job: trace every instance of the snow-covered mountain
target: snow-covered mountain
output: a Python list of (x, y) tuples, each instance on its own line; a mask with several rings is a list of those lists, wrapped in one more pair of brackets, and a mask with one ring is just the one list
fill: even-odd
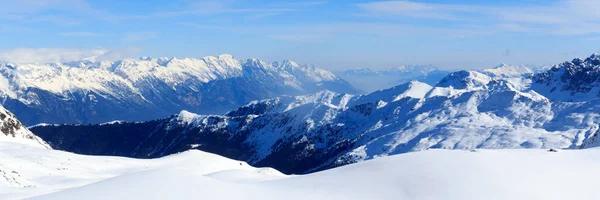
[(17, 118), (14, 114), (4, 108), (5, 107), (0, 106), (0, 143), (6, 142), (26, 144), (32, 146), (44, 148), (50, 148), (50, 146), (45, 142), (28, 130)]
[(600, 98), (600, 54), (595, 54), (585, 59), (577, 58), (554, 66), (549, 70), (543, 73), (537, 74), (533, 77), (533, 89), (552, 100), (580, 102), (592, 101)]
[(220, 114), (245, 104), (252, 100), (270, 98), (282, 95), (297, 95), (313, 93), (324, 89), (347, 93), (357, 92), (350, 84), (330, 72), (308, 65), (300, 65), (292, 61), (269, 63), (257, 59), (241, 60), (234, 59), (232, 55), (221, 55), (217, 57), (208, 56), (201, 59), (153, 58), (128, 59), (112, 62), (83, 60), (78, 62), (33, 64), (18, 64), (0, 63), (0, 99), (5, 107), (14, 111), (26, 125), (41, 123), (97, 123), (115, 120), (139, 121), (164, 117), (185, 110), (206, 114)]
[[(527, 78), (494, 78), (476, 71), (460, 71), (449, 74), (433, 86), (415, 81), (365, 95), (351, 95), (326, 91), (304, 96), (284, 96), (268, 100), (254, 101), (224, 115), (196, 115), (185, 111), (168, 118), (140, 123), (122, 123), (86, 126), (35, 126), (32, 131), (50, 143), (54, 148), (86, 154), (115, 155), (147, 158), (158, 157), (190, 149), (199, 149), (246, 161), (257, 166), (270, 166), (287, 173), (304, 173), (338, 166), (378, 157), (434, 148), (452, 149), (555, 148), (581, 148), (598, 146), (600, 129), (600, 99), (597, 95), (598, 88), (596, 71), (600, 63), (595, 61), (597, 54), (585, 60), (558, 65), (550, 71)], [(592, 89), (572, 88), (572, 76), (578, 76), (577, 81), (589, 80), (576, 85)], [(562, 91), (558, 97), (553, 91)], [(571, 101), (570, 96), (581, 101)], [(558, 84), (561, 88), (552, 90)]]
[(406, 65), (395, 68), (383, 70), (376, 70), (369, 68), (362, 68), (350, 69), (336, 72), (336, 74), (351, 83), (353, 86), (366, 92), (370, 92), (391, 87), (414, 80), (433, 85), (450, 72), (439, 70), (434, 66), (430, 65)]

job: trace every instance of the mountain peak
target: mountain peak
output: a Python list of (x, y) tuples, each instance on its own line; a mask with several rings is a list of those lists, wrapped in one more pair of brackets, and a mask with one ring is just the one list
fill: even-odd
[(186, 110), (182, 110), (178, 115), (177, 113), (177, 119), (179, 122), (186, 123), (190, 123), (196, 118), (200, 116), (194, 113), (190, 112)]
[(218, 57), (219, 60), (233, 60), (235, 59), (233, 55), (229, 54), (220, 54)]
[(149, 61), (153, 59), (152, 57), (148, 56), (142, 56), (138, 59), (144, 61)]
[(516, 77), (520, 77), (529, 76), (535, 72), (531, 69), (523, 65), (510, 65), (503, 63), (500, 64), (490, 69), (487, 69), (479, 70), (483, 73), (489, 76), (494, 77), (511, 78)]
[(476, 71), (468, 70), (463, 70), (451, 73), (442, 79), (435, 87), (451, 87), (455, 89), (466, 89), (480, 87), (484, 86), (490, 82), (492, 78), (486, 75)]

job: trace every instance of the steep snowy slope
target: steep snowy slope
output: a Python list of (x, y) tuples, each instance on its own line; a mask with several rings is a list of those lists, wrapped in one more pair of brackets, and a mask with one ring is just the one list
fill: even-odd
[(15, 111), (26, 125), (41, 123), (97, 123), (115, 120), (127, 120), (131, 121), (148, 120), (163, 117), (184, 110), (207, 114), (221, 114), (247, 103), (252, 100), (270, 98), (282, 95), (297, 95), (311, 93), (325, 89), (346, 93), (353, 93), (357, 91), (346, 82), (330, 72), (310, 66), (300, 65), (291, 61), (285, 61), (281, 63), (268, 63), (255, 59), (241, 61), (235, 59), (230, 55), (221, 55), (217, 57), (206, 57), (199, 59), (156, 58), (128, 59), (113, 62), (103, 61), (94, 62), (86, 61), (63, 63), (35, 64), (0, 64), (0, 99), (5, 107)]
[[(97, 164), (95, 170), (110, 169), (112, 175), (96, 179), (104, 179), (81, 187), (74, 187), (43, 196), (34, 197), (33, 199), (58, 199), (62, 200), (75, 199), (187, 199), (191, 198), (235, 200), (244, 199), (296, 199), (300, 200), (311, 199), (359, 200), (366, 199), (394, 199), (417, 200), (427, 199), (472, 200), (488, 199), (495, 200), (567, 199), (590, 200), (597, 199), (596, 185), (593, 177), (600, 177), (599, 149), (552, 151), (543, 150), (477, 150), (477, 152), (461, 151), (436, 150), (392, 156), (307, 175), (283, 177), (275, 172), (253, 169), (246, 166), (240, 166), (236, 162), (197, 152), (188, 152), (174, 156), (153, 160), (136, 160), (105, 157), (73, 157), (83, 159), (89, 164)], [(61, 172), (67, 174), (92, 174), (87, 171), (78, 171), (80, 163), (72, 162), (70, 169)]]
[(385, 70), (374, 70), (370, 68), (362, 68), (352, 69), (336, 72), (336, 74), (346, 80), (359, 89), (366, 92), (372, 92), (378, 90), (387, 88), (408, 82), (414, 80), (430, 84), (435, 84), (450, 72), (439, 70), (435, 66), (427, 65), (422, 66), (418, 65), (407, 65), (391, 69)]

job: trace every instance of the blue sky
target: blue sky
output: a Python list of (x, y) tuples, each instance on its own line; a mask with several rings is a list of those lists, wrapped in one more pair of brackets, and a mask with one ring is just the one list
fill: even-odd
[(519, 64), (553, 64), (576, 57), (584, 57), (600, 50), (600, 12), (595, 11), (600, 5), (600, 1), (573, 0), (541, 1), (444, 1), (440, 0), (418, 1), (340, 1), (188, 0), (160, 1), (156, 0), (137, 1), (97, 0), (24, 0), (16, 1), (0, 0), (0, 36), (4, 39), (0, 43), (0, 59), (14, 62), (72, 60), (93, 55), (106, 59), (119, 59), (125, 57), (152, 56), (199, 57), (229, 53), (240, 59), (257, 58), (271, 61), (289, 59), (302, 63), (310, 63), (331, 70), (360, 67), (387, 68), (407, 64), (432, 64), (447, 69), (457, 69), (491, 67), (500, 63)]

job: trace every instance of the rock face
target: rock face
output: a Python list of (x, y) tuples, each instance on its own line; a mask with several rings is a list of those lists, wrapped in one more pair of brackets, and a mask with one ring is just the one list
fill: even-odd
[(187, 110), (204, 114), (221, 114), (245, 104), (253, 100), (271, 98), (282, 95), (299, 95), (313, 93), (324, 89), (346, 93), (357, 92), (350, 84), (329, 72), (309, 65), (300, 65), (291, 61), (268, 63), (257, 59), (237, 60), (230, 55), (221, 55), (217, 57), (207, 57), (200, 59), (155, 58), (129, 59), (114, 62), (100, 61), (96, 62), (86, 61), (63, 63), (33, 64), (16, 64), (0, 63), (0, 98), (3, 106), (16, 112), (27, 126), (39, 123), (99, 123), (116, 120), (139, 121), (165, 117), (183, 110)]
[[(599, 146), (600, 100), (595, 93), (597, 80), (591, 72), (581, 73), (577, 70), (598, 69), (594, 66), (578, 67), (574, 69), (570, 65), (560, 64), (549, 71), (535, 75), (531, 78), (493, 78), (476, 71), (461, 71), (450, 74), (433, 86), (415, 81), (366, 95), (352, 95), (326, 91), (304, 96), (287, 96), (252, 102), (223, 115), (196, 115), (185, 111), (171, 117), (147, 122), (123, 123), (84, 126), (78, 125), (46, 126), (33, 127), (32, 131), (50, 143), (54, 148), (86, 154), (127, 156), (146, 158), (158, 157), (190, 149), (198, 149), (246, 161), (257, 166), (270, 166), (286, 173), (305, 173), (384, 156), (434, 148), (452, 149), (499, 148), (581, 148)], [(587, 97), (573, 101), (554, 97), (556, 91)], [(580, 86), (573, 85), (572, 75), (586, 81)], [(594, 55), (585, 62), (593, 64)]]
[(0, 106), (0, 142), (12, 142), (29, 144), (30, 145), (45, 148), (50, 148), (50, 146), (45, 142), (31, 132), (25, 127), (23, 125), (16, 117), (16, 116), (4, 108), (5, 107)]

